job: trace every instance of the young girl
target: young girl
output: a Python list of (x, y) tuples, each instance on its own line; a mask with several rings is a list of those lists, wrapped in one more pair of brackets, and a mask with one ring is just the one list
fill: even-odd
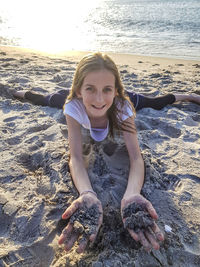
[[(46, 96), (24, 91), (13, 92), (14, 96), (27, 99), (35, 104), (62, 108), (67, 96), (67, 101), (64, 107), (64, 111), (68, 126), (68, 134), (70, 149), (70, 160), (69, 165), (73, 181), (80, 195), (62, 215), (63, 219), (68, 219), (78, 210), (85, 206), (89, 208), (94, 205), (98, 208), (99, 214), (97, 226), (93, 234), (90, 235), (88, 239), (83, 239), (79, 242), (78, 253), (83, 252), (86, 246), (89, 241), (93, 242), (102, 223), (103, 213), (102, 205), (96, 193), (93, 189), (83, 160), (81, 127), (89, 129), (91, 137), (96, 141), (103, 141), (110, 133), (113, 137), (115, 130), (121, 130), (128, 152), (130, 160), (130, 171), (126, 189), (123, 197), (121, 201), (121, 214), (131, 203), (136, 203), (144, 205), (153, 219), (157, 219), (157, 215), (155, 210), (149, 201), (144, 198), (140, 193), (144, 180), (144, 164), (139, 147), (134, 123), (135, 111), (145, 107), (150, 107), (158, 110), (177, 101), (190, 101), (200, 104), (200, 96), (196, 95), (176, 95), (170, 94), (160, 97), (152, 98), (130, 92), (125, 92), (121, 82), (118, 70), (114, 62), (106, 55), (99, 53), (85, 56), (79, 63), (75, 73), (71, 91), (65, 90)], [(159, 242), (164, 239), (163, 234), (155, 223), (150, 229), (136, 233), (132, 230), (128, 229), (130, 234), (133, 239), (140, 242), (148, 252), (152, 247), (159, 250)], [(59, 238), (59, 244), (65, 244), (65, 250), (68, 251), (72, 248), (75, 242), (79, 239), (79, 235), (74, 228), (73, 224), (69, 222)], [(126, 224), (126, 219), (122, 218), (123, 223)]]
[[(68, 127), (68, 135), (70, 150), (70, 159), (69, 166), (73, 181), (80, 195), (67, 209), (62, 216), (63, 219), (68, 219), (83, 207), (89, 208), (95, 205), (98, 210), (98, 220), (96, 228), (90, 236), (79, 241), (79, 246), (76, 252), (80, 253), (84, 251), (89, 241), (93, 242), (102, 223), (103, 213), (102, 205), (93, 188), (87, 173), (83, 158), (82, 143), (81, 127), (88, 129), (92, 138), (98, 142), (102, 141), (109, 135), (113, 136), (116, 129), (121, 131), (128, 151), (130, 162), (130, 170), (126, 189), (121, 204), (121, 214), (130, 204), (135, 203), (143, 205), (153, 219), (157, 219), (157, 214), (150, 202), (143, 197), (140, 193), (144, 180), (144, 164), (138, 143), (134, 120), (135, 116), (135, 111), (133, 106), (128, 98), (125, 94), (123, 86), (121, 82), (118, 70), (115, 64), (109, 56), (100, 53), (96, 53), (84, 57), (78, 65), (74, 77), (72, 87), (64, 108), (64, 112)], [(152, 247), (159, 250), (159, 241), (163, 241), (164, 237), (155, 222), (152, 227), (138, 233), (130, 229), (128, 231), (133, 239), (140, 242), (148, 252)], [(59, 238), (59, 244), (64, 244), (66, 252), (70, 250), (79, 238), (79, 235), (74, 227), (73, 223), (69, 222)], [(127, 220), (122, 218), (124, 224)]]

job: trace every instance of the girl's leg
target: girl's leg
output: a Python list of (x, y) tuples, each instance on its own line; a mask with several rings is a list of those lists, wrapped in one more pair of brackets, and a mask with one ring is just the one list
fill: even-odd
[(45, 98), (46, 97), (40, 94), (35, 93), (28, 91), (17, 91), (13, 90), (12, 92), (13, 96), (20, 99), (24, 99), (29, 101), (36, 105), (38, 105), (47, 106), (48, 104)]
[(48, 101), (47, 101), (45, 96), (40, 94), (33, 93), (29, 91), (25, 93), (24, 98), (24, 99), (28, 100), (34, 104), (36, 105), (47, 106), (48, 106)]
[(155, 97), (148, 97), (143, 95), (130, 92), (127, 92), (128, 95), (136, 110), (137, 111), (143, 108), (152, 108), (158, 110), (159, 110), (170, 104), (174, 103), (176, 100), (175, 96), (172, 94), (168, 94), (163, 96)]
[(170, 104), (173, 104), (176, 100), (174, 95), (172, 94), (167, 94), (167, 95), (155, 97), (149, 97), (141, 95), (139, 95), (139, 98), (137, 110), (144, 108), (152, 108), (157, 110), (161, 110), (162, 109), (166, 106)]
[(55, 93), (46, 95), (46, 96), (40, 94), (34, 93), (30, 91), (15, 91), (15, 90), (12, 92), (13, 96), (17, 97), (17, 98), (29, 100), (31, 102), (36, 105), (46, 106), (55, 107), (61, 109), (63, 109), (62, 108), (69, 93), (69, 90), (65, 89), (67, 90), (61, 90)]
[(67, 89), (63, 89), (65, 90), (61, 90), (53, 94), (49, 95), (49, 97), (47, 97), (49, 102), (49, 106), (54, 107), (61, 109), (62, 109), (64, 104), (65, 104), (66, 99), (69, 94), (69, 90)]
[(152, 108), (158, 110), (160, 110), (166, 106), (170, 104), (172, 104), (179, 101), (186, 102), (186, 101), (191, 102), (193, 102), (197, 104), (200, 104), (200, 95), (194, 94), (168, 94), (163, 96), (155, 97), (149, 97), (131, 92), (127, 92), (128, 95), (134, 106), (136, 110), (137, 111), (143, 108)]

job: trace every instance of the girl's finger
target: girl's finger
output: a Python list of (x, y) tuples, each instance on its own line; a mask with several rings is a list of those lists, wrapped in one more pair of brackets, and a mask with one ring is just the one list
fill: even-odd
[(79, 246), (76, 251), (78, 253), (83, 253), (88, 243), (88, 239), (84, 237), (80, 240), (79, 245)]
[(91, 235), (90, 234), (89, 240), (92, 242), (94, 242), (98, 233), (97, 231), (96, 233), (95, 233)]
[(101, 226), (103, 219), (102, 213), (101, 212), (99, 218), (98, 223), (98, 227), (96, 228), (96, 232), (91, 235), (90, 234), (89, 240), (92, 242), (94, 242), (98, 233), (99, 229)]
[(62, 244), (67, 240), (65, 239), (69, 238), (72, 232), (73, 228), (73, 224), (69, 223), (62, 232), (62, 233), (58, 241), (59, 246), (60, 245)]
[(62, 219), (67, 219), (72, 216), (72, 215), (79, 207), (79, 201), (77, 200), (75, 200), (66, 210), (62, 215)]
[(154, 236), (147, 230), (145, 232), (146, 239), (147, 238), (151, 245), (155, 250), (159, 250), (160, 247)]
[(71, 249), (76, 241), (77, 241), (79, 234), (77, 232), (73, 232), (73, 234), (71, 234), (70, 238), (66, 241), (65, 242), (65, 246), (64, 247), (65, 251), (67, 251), (71, 250)]
[(164, 240), (164, 236), (162, 232), (159, 228), (155, 222), (154, 225), (152, 227), (153, 232), (154, 232), (156, 237), (159, 241), (163, 241)]
[(149, 252), (151, 249), (151, 245), (146, 238), (143, 232), (141, 230), (138, 234), (140, 242), (146, 251)]
[(131, 236), (136, 242), (140, 240), (139, 235), (134, 232), (133, 230), (129, 229), (128, 230)]
[(146, 207), (148, 211), (152, 218), (157, 220), (158, 219), (158, 215), (157, 215), (156, 211), (150, 202), (149, 201), (146, 203)]

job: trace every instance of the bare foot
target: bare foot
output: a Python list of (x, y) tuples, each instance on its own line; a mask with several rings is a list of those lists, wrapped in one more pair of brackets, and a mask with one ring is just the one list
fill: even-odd
[(190, 99), (192, 99), (190, 101), (200, 105), (200, 95), (193, 93), (190, 95)]
[(200, 104), (200, 95), (193, 93), (191, 94), (174, 94), (176, 100), (174, 101), (176, 102), (181, 101), (185, 102), (184, 101), (194, 102), (192, 103)]
[(25, 96), (26, 91), (16, 91), (15, 89), (11, 89), (10, 91), (13, 96), (17, 98), (24, 99), (24, 94)]

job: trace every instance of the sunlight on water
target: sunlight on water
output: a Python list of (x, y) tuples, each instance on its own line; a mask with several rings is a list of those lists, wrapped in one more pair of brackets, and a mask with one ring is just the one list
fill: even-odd
[(36, 0), (32, 1), (22, 0), (1, 0), (1, 6), (4, 11), (1, 15), (4, 20), (7, 20), (7, 28), (4, 29), (3, 35), (12, 38), (12, 36), (16, 36), (20, 43), (22, 43), (29, 48), (30, 44), (34, 48), (51, 52), (57, 52), (63, 50), (68, 50), (77, 49), (77, 45), (81, 43), (83, 47), (88, 41), (92, 39), (93, 33), (88, 36), (84, 28), (84, 24), (91, 12), (99, 5), (102, 0), (75, 0), (71, 1), (63, 0)]
[(31, 48), (48, 52), (61, 52), (64, 50), (93, 51), (108, 51), (112, 52), (156, 56), (184, 58), (199, 60), (200, 56), (200, 22), (199, 18), (200, 10), (200, 0), (0, 0), (0, 45), (11, 45)]

